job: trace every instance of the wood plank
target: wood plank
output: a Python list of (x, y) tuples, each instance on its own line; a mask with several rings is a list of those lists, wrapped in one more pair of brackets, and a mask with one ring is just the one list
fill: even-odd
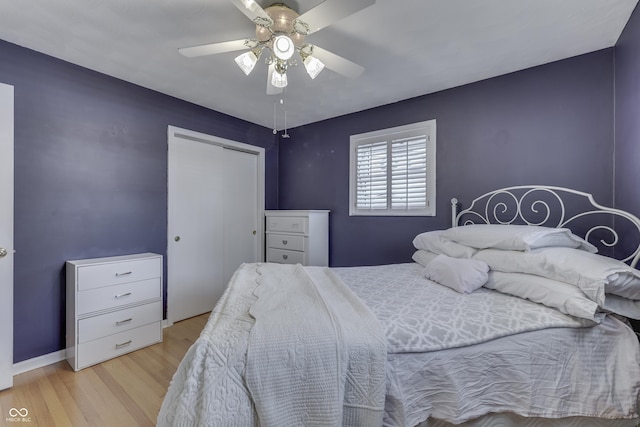
[(89, 427), (100, 426), (110, 427), (116, 425), (153, 426), (170, 382), (182, 358), (190, 346), (198, 337), (209, 317), (209, 312), (205, 314), (181, 321), (163, 330), (163, 342), (139, 350), (82, 370), (75, 373), (65, 361), (43, 367), (15, 376), (13, 388), (0, 391), (0, 420), (5, 421), (12, 408), (28, 411), (29, 422), (12, 423), (17, 424), (42, 427), (59, 426)]

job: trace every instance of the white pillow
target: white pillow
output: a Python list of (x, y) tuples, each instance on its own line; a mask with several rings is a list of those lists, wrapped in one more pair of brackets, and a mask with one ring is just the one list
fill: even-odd
[(603, 307), (605, 300), (605, 293), (613, 294), (630, 299), (640, 300), (640, 272), (618, 260), (571, 248), (543, 248), (525, 252), (488, 249), (479, 251), (473, 258), (486, 262), (492, 270), (533, 274), (568, 283), (577, 286), (593, 301)]
[(436, 257), (427, 265), (423, 271), (423, 275), (428, 279), (452, 289), (460, 293), (470, 293), (484, 285), (487, 281), (489, 268), (487, 264), (481, 261), (470, 259), (458, 259), (441, 254)]
[(412, 259), (417, 263), (423, 266), (423, 267), (430, 263), (434, 258), (438, 256), (438, 254), (425, 250), (416, 250), (412, 256)]
[(419, 250), (426, 250), (438, 254), (442, 254), (456, 258), (471, 258), (478, 250), (455, 242), (443, 237), (445, 230), (436, 230), (434, 231), (424, 232), (416, 236), (413, 241), (414, 247)]
[(487, 282), (484, 287), (532, 301), (558, 310), (565, 314), (594, 321), (598, 323), (602, 320), (603, 314), (599, 312), (599, 306), (585, 295), (580, 289), (570, 284), (530, 274), (516, 273), (507, 273), (496, 271), (491, 271)]
[(578, 248), (593, 253), (597, 252), (597, 248), (583, 239), (573, 234), (566, 228), (556, 228), (528, 225), (477, 224), (450, 228), (443, 233), (443, 237), (463, 245), (480, 249), (490, 248), (508, 250), (526, 251), (543, 247), (563, 247)]

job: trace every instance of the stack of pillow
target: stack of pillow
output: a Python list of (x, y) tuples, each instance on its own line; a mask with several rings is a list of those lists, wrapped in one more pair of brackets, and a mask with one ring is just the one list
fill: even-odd
[(413, 241), (416, 251), (413, 256), (414, 260), (425, 267), (423, 273), (428, 279), (463, 293), (470, 293), (482, 286), (533, 301), (557, 309), (566, 314), (599, 322), (603, 312), (613, 312), (629, 318), (640, 319), (640, 272), (620, 261), (599, 255), (595, 247), (565, 228), (551, 228), (538, 226), (485, 224), (455, 227), (450, 229), (427, 232), (417, 235)]

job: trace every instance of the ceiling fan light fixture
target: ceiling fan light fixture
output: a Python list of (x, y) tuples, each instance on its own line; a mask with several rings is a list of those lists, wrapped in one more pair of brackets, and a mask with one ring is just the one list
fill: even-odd
[(258, 60), (260, 52), (259, 50), (256, 55), (256, 53), (253, 49), (249, 51), (244, 53), (236, 57), (235, 61), (241, 70), (248, 76), (254, 68)]
[(279, 35), (273, 38), (273, 51), (275, 55), (278, 59), (285, 61), (291, 58), (295, 51), (295, 47), (293, 42), (289, 36), (283, 35)]
[(325, 66), (323, 62), (316, 58), (311, 56), (307, 56), (304, 60), (303, 63), (307, 72), (311, 79), (315, 79), (319, 73), (323, 70)]
[(286, 73), (280, 73), (276, 71), (272, 73), (272, 75), (271, 84), (275, 87), (279, 88), (283, 88), (287, 86), (288, 82)]

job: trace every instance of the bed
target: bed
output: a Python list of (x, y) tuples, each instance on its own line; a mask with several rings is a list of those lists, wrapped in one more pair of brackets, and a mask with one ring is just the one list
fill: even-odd
[(416, 250), (412, 262), (380, 266), (331, 268), (263, 263), (243, 264), (234, 275), (197, 341), (189, 349), (173, 378), (158, 416), (158, 425), (282, 426), (286, 425), (405, 426), (637, 426), (639, 419), (640, 347), (628, 319), (640, 319), (640, 272), (634, 268), (640, 257), (640, 219), (627, 212), (600, 206), (590, 194), (559, 187), (522, 186), (499, 189), (476, 198), (463, 210), (453, 198), (451, 229), (419, 233), (413, 241)]

